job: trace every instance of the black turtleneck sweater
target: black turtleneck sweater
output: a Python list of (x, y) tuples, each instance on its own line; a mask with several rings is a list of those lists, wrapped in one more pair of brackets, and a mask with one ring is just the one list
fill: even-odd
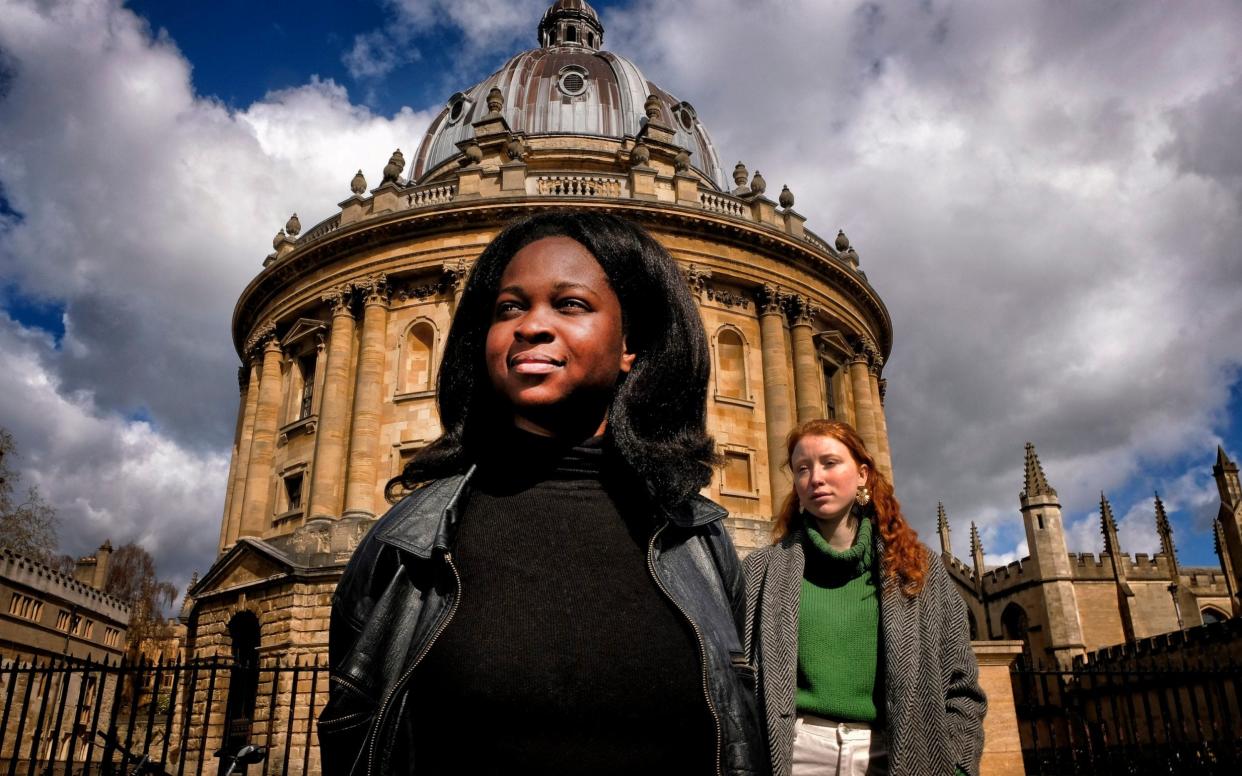
[(634, 482), (624, 483), (599, 438), (575, 448), (521, 431), (503, 437), (473, 478), (454, 541), (453, 561), (461, 577), (460, 600), (454, 615), (416, 671), (411, 693), (415, 767), (417, 773), (698, 774), (714, 771), (716, 735), (704, 692), (698, 643), (688, 623), (657, 586), (647, 565), (647, 546), (656, 525)]

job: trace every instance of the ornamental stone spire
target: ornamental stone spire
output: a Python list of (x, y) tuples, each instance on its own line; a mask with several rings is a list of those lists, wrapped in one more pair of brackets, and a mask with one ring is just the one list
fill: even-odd
[(1058, 493), (1049, 485), (1032, 442), (1027, 442), (1025, 446), (1025, 487), (1022, 495), (1026, 498), (1032, 498), (1045, 495), (1055, 497)]
[(1124, 637), (1127, 642), (1132, 642), (1137, 638), (1134, 618), (1134, 592), (1129, 584), (1126, 566), (1127, 559), (1122, 553), (1119, 542), (1116, 525), (1111, 506), (1103, 492), (1101, 492), (1100, 510), (1102, 530), (1104, 537), (1104, 551), (1109, 554), (1117, 587), (1119, 609)]
[(1178, 572), (1176, 552), (1170, 524), (1162, 501), (1157, 491), (1155, 497), (1155, 514), (1156, 526), (1161, 546), (1161, 552), (1168, 558), (1175, 577)]
[(948, 523), (944, 506), (942, 502), (938, 502), (937, 509), (937, 525), (942, 552), (946, 556), (952, 556), (950, 536), (950, 528)]
[(972, 520), (970, 530), (970, 540), (972, 561), (976, 576), (981, 579), (985, 569), (984, 562), (984, 552), (976, 525)]
[(1101, 526), (1104, 542), (1104, 551), (1113, 555), (1119, 554), (1120, 550), (1116, 524), (1112, 512), (1111, 505), (1102, 491), (1101, 493), (1100, 508)]

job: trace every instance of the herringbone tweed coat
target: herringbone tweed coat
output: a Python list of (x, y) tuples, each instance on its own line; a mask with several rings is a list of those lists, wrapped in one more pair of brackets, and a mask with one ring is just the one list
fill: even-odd
[[(928, 550), (929, 569), (923, 591), (912, 599), (885, 581), (883, 540), (875, 531), (881, 583), (881, 646), (885, 680), (885, 714), (892, 776), (952, 776), (956, 767), (977, 776), (983, 745), (982, 723), (987, 700), (978, 682), (978, 666), (970, 645), (966, 609), (946, 570)], [(775, 544), (755, 551), (744, 562), (747, 587), (744, 647), (757, 670), (760, 707), (765, 712), (774, 776), (789, 776), (792, 767), (797, 659), (798, 617), (804, 563), (802, 527)]]

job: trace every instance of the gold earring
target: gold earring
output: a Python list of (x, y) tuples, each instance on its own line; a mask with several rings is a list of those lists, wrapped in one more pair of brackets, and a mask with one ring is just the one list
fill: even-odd
[(865, 506), (871, 502), (871, 496), (867, 487), (865, 484), (859, 486), (855, 498), (856, 503), (861, 507)]

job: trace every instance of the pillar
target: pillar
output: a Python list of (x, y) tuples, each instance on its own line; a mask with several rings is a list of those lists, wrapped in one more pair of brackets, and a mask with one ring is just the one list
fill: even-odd
[(760, 329), (769, 471), (772, 514), (779, 510), (783, 500), (792, 487), (792, 480), (786, 468), (785, 440), (793, 426), (793, 417), (789, 401), (789, 387), (785, 356), (785, 335), (782, 305), (786, 295), (774, 286), (764, 285), (756, 295), (760, 315)]
[(241, 392), (240, 425), (236, 446), (229, 473), (229, 493), (227, 498), (219, 548), (222, 553), (234, 544), (239, 534), (254, 427), (254, 421), (258, 401), (261, 370), (261, 359), (252, 353), (249, 358), (248, 380)]
[(883, 358), (876, 354), (869, 369), (868, 381), (870, 390), (874, 421), (876, 428), (877, 445), (875, 452), (877, 464), (891, 483), (892, 479), (891, 453), (889, 445), (885, 415), (880, 389), (879, 374), (883, 364)]
[(455, 314), (470, 271), (470, 266), (465, 260), (459, 259), (451, 262), (445, 262), (442, 268), (444, 279), (449, 292), (450, 302), (450, 315)]
[(320, 402), (320, 415), (316, 433), (316, 446), (311, 478), (308, 517), (338, 517), (341, 513), (343, 498), (344, 462), (349, 429), (349, 403), (351, 367), (355, 322), (350, 306), (353, 288), (346, 286), (335, 289), (323, 299), (332, 306), (332, 317), (328, 348), (326, 372)]
[(790, 332), (792, 341), (795, 393), (797, 408), (797, 419), (800, 424), (823, 416), (823, 399), (820, 387), (819, 362), (813, 341), (812, 320), (817, 310), (807, 297), (798, 297), (790, 306)]
[(854, 401), (855, 427), (869, 452), (877, 457), (879, 446), (871, 391), (867, 352), (861, 345), (856, 351), (849, 365), (849, 371)]
[(360, 353), (355, 386), (345, 499), (345, 513), (370, 517), (375, 515), (375, 494), (377, 482), (380, 447), (380, 428), (386, 348), (385, 341), (387, 318), (387, 286), (385, 277), (381, 275), (366, 281)]
[(263, 347), (262, 367), (258, 383), (258, 396), (255, 409), (249, 459), (247, 463), (244, 503), (237, 536), (258, 536), (267, 528), (271, 513), (271, 480), (282, 385), (281, 373), (282, 351), (273, 331)]

